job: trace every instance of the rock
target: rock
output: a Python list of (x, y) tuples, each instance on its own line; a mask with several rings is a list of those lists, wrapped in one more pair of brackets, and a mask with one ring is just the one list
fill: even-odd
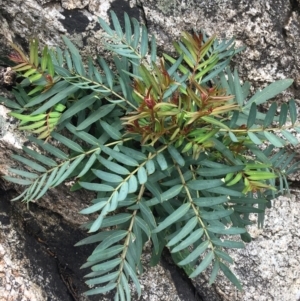
[[(235, 58), (232, 66), (237, 67), (242, 80), (249, 80), (257, 90), (276, 80), (286, 78), (294, 78), (294, 85), (276, 100), (285, 101), (292, 97), (299, 103), (300, 97), (300, 15), (300, 1), (268, 0), (264, 1), (210, 0), (199, 1), (185, 0), (172, 1), (166, 0), (109, 0), (105, 1), (89, 0), (12, 0), (8, 1), (0, 0), (0, 59), (6, 58), (10, 51), (8, 40), (14, 42), (28, 52), (28, 40), (32, 37), (38, 37), (42, 44), (62, 46), (61, 34), (67, 34), (79, 49), (83, 56), (105, 54), (100, 44), (102, 32), (97, 21), (99, 16), (109, 22), (108, 10), (113, 9), (121, 20), (124, 10), (131, 16), (146, 24), (151, 34), (156, 35), (159, 52), (173, 52), (172, 41), (179, 38), (181, 31), (203, 28), (209, 35), (215, 33), (220, 37), (228, 39), (235, 35), (237, 46), (247, 45), (247, 49)], [(91, 250), (78, 248), (74, 249), (73, 244), (86, 234), (78, 230), (78, 225), (86, 220), (83, 216), (76, 214), (90, 201), (81, 195), (69, 194), (67, 186), (63, 186), (49, 194), (36, 204), (31, 204), (29, 211), (20, 203), (8, 204), (12, 189), (20, 189), (2, 182), (6, 205), (1, 202), (1, 224), (5, 235), (0, 235), (0, 277), (2, 281), (0, 297), (13, 300), (23, 295), (23, 300), (75, 300), (70, 286), (62, 276), (61, 265), (77, 288), (79, 300), (84, 300), (81, 294), (86, 288), (82, 282), (82, 272), (79, 268)], [(146, 267), (146, 275), (141, 277), (145, 292), (142, 300), (231, 300), (260, 300), (280, 300), (291, 301), (300, 300), (299, 265), (299, 232), (298, 228), (299, 204), (298, 183), (295, 183), (294, 199), (281, 198), (274, 201), (274, 207), (267, 212), (265, 228), (261, 231), (252, 226), (251, 233), (254, 239), (245, 249), (231, 251), (231, 256), (237, 261), (233, 268), (244, 285), (244, 292), (240, 293), (221, 276), (213, 287), (207, 287), (207, 274), (197, 278), (194, 285), (181, 276), (180, 271), (171, 266), (166, 253), (159, 267), (153, 268)], [(13, 119), (6, 117), (6, 108), (0, 107), (0, 172), (4, 173), (13, 162), (9, 159), (11, 153), (19, 152), (24, 139), (21, 133), (15, 133)], [(295, 176), (293, 180), (299, 180), (300, 176)], [(55, 253), (57, 257), (51, 256), (49, 252)], [(63, 242), (64, 248), (58, 245)], [(147, 255), (144, 263), (147, 266)], [(7, 89), (1, 92), (7, 94)]]

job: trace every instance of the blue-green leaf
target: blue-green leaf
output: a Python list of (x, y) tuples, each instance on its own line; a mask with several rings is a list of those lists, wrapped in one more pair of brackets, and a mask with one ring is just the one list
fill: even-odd
[(85, 109), (90, 106), (98, 99), (96, 91), (78, 100), (62, 114), (59, 120), (59, 123), (61, 123), (65, 120), (72, 117), (78, 113), (80, 111)]
[(200, 274), (203, 271), (207, 268), (214, 258), (214, 252), (212, 251), (210, 251), (205, 257), (194, 271), (194, 272), (189, 275), (189, 278), (193, 278)]
[(135, 217), (135, 220), (138, 226), (144, 231), (148, 238), (151, 236), (151, 232), (148, 225), (144, 220), (145, 219), (140, 218), (137, 214)]
[(240, 81), (237, 70), (235, 67), (234, 72), (234, 82), (235, 96), (236, 100), (240, 107), (242, 107), (244, 103), (244, 99), (243, 92), (240, 82)]
[(89, 207), (84, 209), (79, 212), (81, 214), (90, 214), (100, 210), (108, 203), (104, 201), (101, 202), (99, 202)]
[(142, 296), (141, 295), (141, 289), (140, 284), (137, 277), (135, 272), (132, 269), (126, 260), (124, 260), (124, 268), (126, 272), (130, 277), (132, 279), (138, 293), (138, 297)]
[[(175, 197), (180, 193), (183, 187), (182, 183), (174, 186), (160, 194), (158, 199), (156, 195), (156, 197), (148, 201), (147, 202), (147, 206), (152, 206), (164, 201), (166, 201)], [(150, 182), (147, 182), (146, 185), (147, 188), (147, 184)]]
[(128, 231), (124, 230), (118, 230), (116, 231), (112, 231), (112, 233), (107, 237), (98, 245), (94, 251), (94, 252), (98, 252), (98, 251), (107, 249), (109, 247), (117, 242), (121, 241), (124, 237), (128, 235)]
[(179, 233), (169, 241), (167, 245), (168, 247), (172, 246), (177, 243), (193, 231), (198, 222), (198, 218), (196, 217), (194, 217), (188, 221), (185, 226), (181, 229)]
[(153, 161), (154, 160), (148, 160), (146, 163), (146, 167), (148, 175), (150, 175), (154, 173), (155, 171), (155, 165)]
[(253, 125), (255, 123), (256, 119), (257, 106), (256, 103), (252, 103), (249, 114), (247, 122), (247, 128), (250, 129)]
[[(64, 89), (59, 92), (49, 100), (46, 102), (36, 110), (35, 111), (31, 113), (31, 115), (35, 115), (43, 113), (49, 109), (53, 107), (58, 103), (61, 102), (70, 95), (71, 95), (76, 92), (79, 88), (74, 85), (70, 85), (70, 86)], [(27, 103), (30, 104), (31, 104), (31, 102)]]
[(112, 149), (103, 145), (101, 148), (103, 152), (110, 156), (116, 160), (121, 163), (123, 163), (130, 166), (139, 166), (139, 163), (134, 159), (122, 153)]
[(38, 174), (33, 173), (22, 170), (15, 169), (13, 168), (9, 168), (9, 170), (10, 172), (26, 178), (29, 179), (35, 179), (39, 177)]
[(289, 108), (291, 121), (293, 125), (294, 125), (297, 120), (297, 109), (294, 99), (291, 99), (289, 102)]
[(119, 191), (118, 197), (118, 201), (122, 201), (125, 200), (128, 194), (129, 188), (128, 182), (124, 182), (121, 187)]
[(298, 139), (292, 134), (288, 131), (286, 130), (281, 130), (281, 132), (284, 136), (291, 144), (296, 145), (299, 143)]
[(111, 17), (114, 27), (114, 28), (116, 32), (120, 39), (121, 38), (123, 37), (123, 32), (117, 16), (116, 15), (112, 10), (111, 13)]
[(243, 110), (250, 107), (254, 102), (258, 105), (263, 104), (264, 102), (280, 93), (286, 89), (293, 83), (293, 79), (283, 79), (272, 83), (261, 91), (259, 91), (253, 96), (251, 98), (244, 107)]
[(39, 172), (47, 172), (46, 168), (39, 164), (35, 162), (25, 158), (18, 155), (12, 155), (11, 157), (16, 160), (22, 163)]
[(215, 280), (218, 274), (220, 268), (219, 265), (219, 260), (215, 260), (213, 268), (211, 274), (209, 281), (209, 285), (210, 285), (215, 282)]
[(215, 254), (221, 258), (232, 264), (233, 264), (234, 261), (233, 260), (228, 254), (220, 250), (216, 249), (215, 250)]
[(90, 183), (84, 182), (79, 182), (80, 185), (84, 188), (88, 190), (97, 191), (113, 191), (114, 189), (113, 187), (105, 184)]
[(253, 143), (258, 145), (262, 144), (262, 141), (252, 132), (249, 131), (247, 132), (248, 136)]
[(243, 242), (238, 241), (222, 240), (215, 238), (211, 240), (212, 243), (218, 246), (221, 246), (227, 248), (245, 248), (245, 246)]
[(116, 258), (111, 260), (100, 264), (94, 265), (92, 268), (93, 271), (110, 270), (117, 266), (121, 261), (123, 259), (119, 258)]
[(82, 168), (80, 172), (77, 176), (77, 178), (79, 178), (86, 174), (90, 170), (92, 166), (95, 162), (97, 158), (97, 153), (98, 155), (100, 151), (96, 151), (96, 152), (92, 154), (92, 155), (86, 163), (83, 169)]
[(161, 169), (162, 170), (166, 170), (168, 168), (168, 164), (163, 154), (161, 153), (157, 153), (156, 160), (159, 165)]
[(52, 183), (53, 188), (54, 187), (57, 186), (61, 183), (68, 178), (75, 169), (84, 158), (85, 156), (85, 154), (81, 154), (83, 155), (78, 156), (69, 166), (67, 170), (64, 172), (60, 178), (57, 178), (57, 181)]
[(186, 203), (182, 205), (170, 215), (162, 222), (159, 225), (154, 231), (153, 229), (153, 233), (157, 233), (161, 231), (177, 221), (187, 213), (190, 208), (190, 203)]
[(124, 145), (119, 145), (118, 147), (121, 152), (130, 157), (138, 161), (145, 161), (147, 159), (146, 155), (141, 152), (131, 148), (123, 146)]
[(263, 132), (267, 140), (271, 143), (276, 147), (283, 147), (284, 145), (280, 138), (273, 134), (273, 133), (266, 131)]
[(190, 263), (199, 257), (208, 247), (210, 242), (207, 240), (203, 242), (195, 249), (183, 260), (178, 263), (178, 265), (186, 265)]
[(52, 132), (51, 135), (52, 137), (66, 146), (70, 149), (74, 150), (76, 152), (80, 152), (78, 153), (84, 152), (83, 148), (77, 143), (65, 137), (58, 133), (54, 132)]
[(224, 184), (224, 181), (222, 180), (216, 179), (214, 180), (193, 180), (188, 182), (187, 185), (190, 189), (195, 190), (201, 191), (202, 190), (206, 190), (212, 188), (214, 188), (220, 186)]
[(128, 188), (128, 193), (133, 193), (137, 191), (138, 185), (137, 179), (135, 175), (132, 175), (129, 179), (128, 183), (129, 187)]
[(199, 241), (202, 236), (204, 232), (205, 231), (201, 228), (199, 228), (194, 231), (178, 245), (174, 248), (172, 249), (171, 253), (179, 252), (181, 250), (185, 249), (189, 246), (193, 244), (194, 242)]
[(203, 219), (208, 220), (215, 220), (223, 218), (230, 215), (234, 212), (234, 211), (230, 209), (228, 210), (218, 210), (210, 212), (204, 212), (203, 209), (200, 213), (200, 215)]
[(208, 225), (207, 230), (212, 232), (214, 233), (228, 235), (233, 235), (245, 233), (247, 232), (246, 229), (242, 228), (232, 227), (227, 228), (224, 226), (225, 227), (219, 226), (209, 226)]
[(183, 158), (179, 152), (174, 146), (170, 145), (168, 147), (168, 151), (173, 159), (181, 166), (184, 166), (185, 164), (185, 162)]
[(122, 134), (114, 127), (106, 122), (102, 120), (100, 120), (100, 123), (104, 130), (112, 139), (117, 140), (121, 139), (122, 138)]
[(122, 166), (117, 163), (113, 162), (109, 160), (105, 159), (102, 157), (98, 155), (97, 154), (97, 159), (98, 159), (100, 163), (108, 169), (111, 170), (111, 171), (121, 175), (128, 175), (130, 173), (129, 170)]
[(15, 183), (21, 185), (30, 185), (34, 183), (30, 180), (18, 178), (14, 178), (9, 176), (3, 176), (4, 179), (10, 182)]
[(221, 196), (220, 196), (202, 197), (194, 199), (193, 200), (193, 201), (197, 206), (202, 207), (210, 207), (224, 203), (230, 201), (229, 197), (225, 195)]
[(145, 27), (143, 24), (142, 29), (141, 45), (140, 48), (141, 56), (143, 57), (147, 54), (148, 50), (148, 34), (146, 26)]
[(118, 277), (119, 273), (118, 271), (114, 272), (113, 272), (109, 274), (107, 274), (101, 277), (96, 278), (86, 281), (87, 286), (88, 285), (92, 285), (99, 284), (115, 280)]
[(92, 172), (99, 178), (107, 182), (116, 183), (120, 183), (124, 180), (123, 179), (121, 176), (114, 174), (102, 171), (103, 170), (98, 170), (92, 169)]
[(146, 183), (147, 181), (147, 174), (146, 169), (142, 166), (138, 169), (138, 173), (137, 174), (139, 182), (141, 185)]
[(116, 104), (108, 104), (106, 105), (100, 106), (99, 109), (98, 109), (90, 114), (86, 119), (77, 126), (77, 130), (79, 131), (83, 130), (89, 126), (90, 125), (97, 121), (108, 114), (114, 109), (115, 105)]
[(268, 112), (266, 114), (264, 121), (264, 126), (265, 128), (269, 126), (273, 121), (277, 110), (277, 106), (276, 102), (273, 102), (268, 110)]
[(84, 295), (88, 296), (90, 295), (103, 294), (114, 289), (117, 285), (117, 283), (110, 283), (105, 286), (104, 286), (97, 288), (89, 290), (88, 291), (83, 293)]
[(220, 263), (219, 262), (220, 266), (220, 267), (226, 277), (241, 291), (242, 289), (242, 287), (240, 283), (236, 277), (232, 272), (226, 265), (221, 262)]
[(279, 121), (279, 127), (281, 127), (286, 123), (288, 112), (288, 107), (286, 103), (283, 103), (281, 106), (280, 110)]
[(245, 165), (228, 166), (224, 165), (222, 167), (218, 168), (201, 168), (201, 167), (197, 170), (197, 174), (207, 177), (213, 176), (226, 175), (226, 174), (235, 172), (240, 171), (244, 169)]

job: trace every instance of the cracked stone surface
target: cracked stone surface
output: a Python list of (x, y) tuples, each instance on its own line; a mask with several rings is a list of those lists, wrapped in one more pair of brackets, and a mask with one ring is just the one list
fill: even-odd
[[(38, 37), (41, 43), (51, 46), (62, 45), (61, 34), (68, 35), (77, 46), (84, 57), (104, 53), (100, 41), (103, 33), (97, 21), (99, 16), (109, 22), (109, 10), (113, 9), (120, 19), (125, 11), (131, 16), (146, 24), (151, 34), (156, 35), (159, 51), (172, 52), (172, 40), (178, 38), (183, 30), (204, 29), (209, 36), (214, 33), (223, 38), (235, 36), (237, 46), (247, 45), (247, 49), (234, 59), (233, 66), (237, 67), (242, 80), (249, 80), (256, 89), (261, 88), (275, 80), (286, 78), (294, 78), (294, 83), (288, 91), (276, 99), (281, 102), (293, 97), (299, 105), (300, 99), (300, 0), (294, 0), (196, 0), (21, 0), (0, 0), (0, 57), (4, 57), (11, 51), (7, 41), (13, 41), (28, 51), (28, 40), (32, 37)], [(145, 277), (153, 272), (153, 278), (141, 278), (145, 293), (142, 300), (202, 300), (271, 301), (300, 301), (300, 268), (299, 219), (300, 213), (299, 198), (299, 185), (296, 181), (292, 199), (282, 198), (274, 201), (274, 207), (267, 212), (265, 229), (261, 230), (251, 227), (251, 234), (255, 239), (243, 250), (231, 250), (231, 256), (238, 262), (232, 267), (244, 285), (244, 291), (240, 294), (221, 275), (213, 287), (207, 287), (206, 275), (199, 277), (194, 284), (199, 297), (191, 298), (184, 294), (176, 293), (174, 279), (166, 269), (159, 265), (156, 269), (148, 268)], [(1, 281), (0, 300), (16, 300), (16, 292), (26, 300), (47, 301), (43, 282), (33, 282), (26, 270), (29, 259), (18, 260), (15, 254), (13, 244), (18, 242), (15, 237), (22, 239), (22, 233), (17, 237), (12, 227), (10, 235), (0, 237), (0, 275)], [(6, 110), (0, 107), (0, 134), (2, 141), (0, 153), (7, 152), (5, 159), (0, 159), (0, 172), (8, 163), (8, 153), (17, 150), (24, 138), (15, 135), (13, 122), (5, 116)], [(61, 218), (75, 228), (84, 220), (76, 214), (86, 205), (80, 201), (72, 208), (62, 200), (51, 201), (55, 195), (50, 195), (38, 205), (56, 214), (60, 213)], [(3, 277), (3, 269), (7, 274), (12, 279)], [(27, 297), (29, 286), (33, 289)], [(298, 175), (291, 180), (300, 180)], [(67, 186), (63, 191), (68, 195)], [(50, 300), (69, 300), (54, 298)], [(23, 282), (17, 277), (23, 277)]]

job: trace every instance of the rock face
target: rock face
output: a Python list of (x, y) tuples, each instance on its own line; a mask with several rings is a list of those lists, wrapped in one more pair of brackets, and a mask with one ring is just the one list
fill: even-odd
[[(68, 35), (84, 56), (104, 54), (100, 44), (102, 32), (96, 18), (101, 17), (109, 22), (109, 10), (114, 10), (121, 20), (125, 11), (131, 16), (145, 23), (151, 33), (157, 37), (157, 42), (160, 51), (172, 52), (172, 40), (177, 39), (182, 31), (202, 28), (209, 34), (216, 33), (219, 37), (228, 38), (235, 36), (237, 46), (246, 45), (247, 49), (234, 60), (233, 65), (237, 67), (243, 80), (249, 80), (255, 88), (260, 88), (275, 80), (286, 78), (294, 78), (294, 85), (280, 97), (282, 102), (293, 96), (299, 104), (300, 95), (300, 1), (268, 0), (264, 1), (254, 0), (126, 0), (0, 0), (0, 58), (4, 58), (10, 51), (8, 40), (18, 44), (27, 52), (30, 37), (38, 37), (41, 43), (52, 46), (61, 44), (60, 34)], [(81, 281), (84, 274), (79, 267), (90, 253), (89, 248), (73, 248), (74, 243), (86, 234), (78, 230), (78, 226), (85, 218), (77, 214), (88, 202), (86, 196), (69, 194), (67, 186), (49, 194), (37, 204), (31, 204), (29, 211), (21, 204), (16, 203), (10, 204), (8, 200), (14, 194), (10, 189), (18, 187), (7, 187), (2, 181), (0, 220), (1, 224), (0, 245), (0, 300), (35, 300), (40, 301), (97, 300), (97, 298), (86, 299), (80, 294), (87, 289)], [(141, 300), (209, 300), (251, 301), (278, 300), (293, 301), (300, 300), (300, 269), (299, 226), (300, 206), (296, 182), (294, 195), (291, 199), (283, 198), (274, 201), (274, 207), (267, 212), (266, 224), (264, 230), (250, 229), (254, 240), (243, 250), (231, 251), (231, 255), (237, 262), (233, 268), (244, 285), (244, 292), (237, 292), (221, 275), (215, 285), (207, 287), (205, 274), (199, 277), (193, 284), (181, 275), (180, 271), (170, 264), (167, 253), (158, 268), (147, 268), (147, 254), (145, 258), (146, 273), (142, 278), (142, 283), (145, 293)], [(21, 136), (13, 131), (14, 125), (11, 119), (7, 118), (5, 108), (0, 108), (0, 171), (4, 174), (7, 167), (13, 163), (9, 161), (9, 155), (13, 152), (18, 152), (23, 140)], [(109, 295), (101, 300), (112, 300)], [(10, 92), (2, 88), (2, 94)]]

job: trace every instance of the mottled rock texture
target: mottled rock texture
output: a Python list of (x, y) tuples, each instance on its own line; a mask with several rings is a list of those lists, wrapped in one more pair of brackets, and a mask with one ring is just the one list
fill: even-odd
[[(243, 80), (249, 80), (255, 88), (260, 88), (275, 80), (285, 78), (294, 78), (294, 85), (277, 100), (284, 101), (293, 96), (298, 104), (300, 100), (300, 4), (298, 0), (138, 0), (0, 0), (0, 57), (5, 57), (10, 51), (8, 40), (18, 44), (26, 51), (30, 37), (38, 37), (42, 44), (52, 45), (62, 45), (60, 35), (67, 34), (85, 56), (105, 53), (101, 47), (101, 31), (96, 19), (100, 16), (109, 21), (108, 11), (113, 9), (121, 19), (124, 11), (146, 24), (150, 32), (155, 34), (160, 51), (172, 52), (172, 40), (177, 39), (182, 31), (202, 28), (210, 35), (214, 33), (223, 38), (235, 36), (238, 46), (246, 45), (247, 49), (234, 59), (233, 66), (237, 67)], [(19, 205), (8, 205), (7, 213), (1, 215), (2, 233), (0, 237), (0, 300), (27, 300), (36, 301), (53, 300), (76, 300), (61, 276), (52, 282), (47, 278), (52, 272), (54, 280), (58, 273), (57, 259), (64, 267), (68, 264), (68, 272), (73, 278), (80, 300), (84, 300), (80, 293), (86, 289), (79, 282), (82, 275), (77, 268), (82, 262), (74, 263), (74, 258), (83, 261), (88, 252), (77, 258), (77, 251), (70, 251), (73, 244), (82, 234), (76, 230), (83, 217), (76, 214), (88, 200), (79, 195), (72, 197), (67, 191), (67, 187), (63, 187), (59, 192), (53, 192), (26, 214), (26, 209)], [(264, 230), (251, 229), (253, 240), (244, 250), (232, 251), (231, 255), (237, 262), (233, 268), (244, 285), (244, 292), (239, 293), (221, 276), (213, 287), (206, 287), (206, 275), (199, 277), (194, 283), (196, 292), (188, 282), (182, 291), (183, 281), (178, 270), (170, 267), (167, 255), (161, 265), (154, 269), (148, 267), (142, 281), (145, 292), (142, 300), (200, 300), (261, 301), (274, 300), (295, 301), (300, 300), (300, 240), (299, 224), (300, 208), (297, 181), (292, 199), (282, 198), (274, 202), (274, 207), (268, 211)], [(1, 108), (0, 125), (1, 151), (0, 161), (1, 172), (6, 172), (10, 152), (16, 152), (22, 142), (22, 137), (15, 134), (13, 121), (5, 116), (5, 109)], [(47, 253), (47, 247), (57, 254), (58, 259), (52, 258), (54, 269), (32, 259), (31, 254)], [(48, 236), (47, 246), (36, 239), (49, 232), (51, 225), (58, 231), (56, 237)], [(24, 226), (17, 226), (29, 219), (32, 223), (36, 218), (38, 226), (30, 225), (35, 229), (29, 236)], [(70, 236), (69, 245), (63, 247), (70, 252), (67, 256), (59, 252), (59, 241), (66, 241), (64, 234)], [(11, 214), (14, 209), (21, 213), (17, 217)], [(53, 224), (54, 218), (58, 223), (55, 228)], [(42, 275), (46, 269), (48, 274)], [(61, 226), (63, 223), (68, 229)]]

